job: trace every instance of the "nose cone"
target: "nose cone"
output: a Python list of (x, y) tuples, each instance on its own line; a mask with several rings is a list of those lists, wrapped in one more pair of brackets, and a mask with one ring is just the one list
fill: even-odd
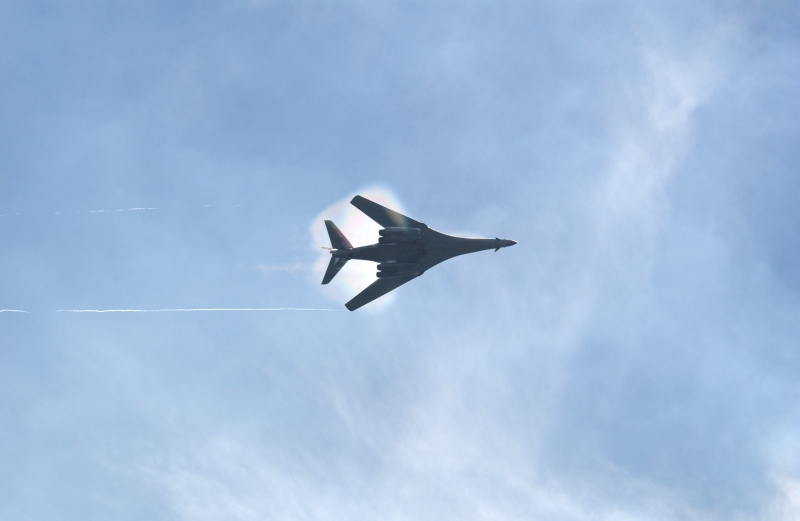
[(496, 245), (495, 251), (497, 251), (501, 248), (512, 246), (518, 243), (515, 242), (517, 241), (509, 240), (505, 240), (497, 238), (496, 241), (497, 247)]

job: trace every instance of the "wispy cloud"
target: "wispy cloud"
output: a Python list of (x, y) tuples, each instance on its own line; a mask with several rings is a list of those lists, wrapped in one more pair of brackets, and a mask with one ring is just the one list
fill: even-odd
[[(7, 309), (0, 360), (4, 401), (1, 466), (20, 470), (0, 479), (10, 517), (35, 518), (57, 511), (76, 517), (143, 516), (185, 519), (506, 519), (601, 520), (798, 519), (800, 496), (796, 437), (777, 444), (773, 461), (761, 465), (762, 437), (780, 425), (797, 426), (795, 341), (796, 312), (773, 294), (739, 291), (750, 273), (740, 259), (715, 254), (719, 242), (680, 206), (687, 193), (714, 216), (727, 209), (710, 198), (712, 189), (736, 176), (715, 161), (736, 146), (758, 186), (792, 163), (771, 137), (794, 143), (797, 60), (784, 59), (774, 72), (730, 56), (730, 46), (743, 45), (720, 22), (719, 2), (684, 3), (670, 9), (616, 2), (579, 8), (548, 1), (454, 10), (440, 2), (414, 10), (386, 3), (318, 9), (264, 1), (263, 10), (199, 8), (190, 12), (126, 9), (126, 16), (82, 7), (55, 25), (35, 10), (4, 25), (15, 32), (0, 89), (11, 100), (4, 162), (27, 174), (2, 178), (4, 210), (74, 210), (3, 218), (4, 302), (39, 302), (28, 319)], [(323, 219), (332, 219), (356, 246), (375, 242), (377, 225), (348, 204), (352, 189), (385, 181), (412, 205), (408, 213), (433, 225), (475, 227), (485, 216), (507, 220), (521, 244), (507, 255), (456, 260), (397, 292), (397, 304), (380, 315), (348, 314), (341, 305), (375, 279), (374, 263), (351, 261), (330, 285), (319, 285), (330, 257)], [(155, 308), (154, 303), (325, 303), (298, 298), (298, 274), (331, 297), (330, 307)], [(279, 259), (262, 256), (263, 244), (280, 240), (329, 202), (334, 204), (314, 218), (305, 252)], [(238, 210), (201, 204), (245, 197), (252, 219), (196, 219)], [(129, 221), (83, 234), (34, 225)], [(147, 303), (152, 309), (62, 309), (66, 303)], [(763, 215), (765, 224), (797, 221), (789, 206)], [(769, 23), (787, 21), (767, 17), (754, 52), (770, 53)], [(778, 105), (760, 82), (779, 85), (786, 102)], [(176, 320), (145, 328), (155, 318), (198, 318), (190, 327)], [(798, 39), (774, 44), (791, 58)], [(650, 24), (637, 13), (661, 10), (663, 17)], [(778, 106), (792, 126), (773, 125)], [(198, 204), (169, 207), (177, 194)], [(163, 227), (164, 214), (187, 219)], [(769, 346), (781, 343), (787, 349), (773, 357)]]
[(314, 270), (314, 266), (306, 264), (296, 263), (294, 264), (290, 264), (268, 265), (264, 264), (256, 266), (256, 270), (264, 274), (269, 274), (279, 272), (289, 273), (306, 272), (310, 272)]
[(720, 27), (709, 30), (704, 40), (688, 50), (681, 52), (669, 45), (647, 45), (641, 52), (643, 76), (628, 86), (625, 99), (630, 115), (619, 119), (615, 129), (617, 151), (611, 162), (607, 183), (599, 193), (604, 215), (600, 224), (613, 227), (623, 220), (637, 219), (640, 225), (649, 226), (663, 208), (665, 184), (692, 147), (694, 113), (713, 92), (725, 74), (725, 65), (731, 42), (735, 36), (733, 27), (723, 23)]

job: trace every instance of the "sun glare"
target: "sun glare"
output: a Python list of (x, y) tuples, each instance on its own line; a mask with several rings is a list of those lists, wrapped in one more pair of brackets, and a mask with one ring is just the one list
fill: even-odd
[[(330, 247), (330, 242), (323, 220), (332, 220), (355, 248), (361, 246), (377, 243), (379, 225), (349, 203), (355, 193), (328, 207), (315, 217), (311, 225), (311, 232), (314, 240), (313, 247), (321, 254), (314, 266), (313, 275), (316, 284), (320, 284), (330, 260), (330, 254), (320, 247)], [(376, 280), (376, 263), (368, 261), (350, 260), (329, 284), (319, 286), (324, 293), (342, 305)], [(356, 192), (361, 196), (404, 214), (402, 206), (394, 195), (385, 188), (373, 187)], [(383, 308), (394, 299), (394, 294), (390, 293), (363, 307), (363, 309), (379, 310)]]

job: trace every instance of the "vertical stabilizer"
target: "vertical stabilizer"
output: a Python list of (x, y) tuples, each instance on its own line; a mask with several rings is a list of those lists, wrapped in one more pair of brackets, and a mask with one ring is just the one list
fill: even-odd
[(330, 238), (332, 249), (351, 249), (353, 248), (351, 244), (341, 231), (339, 230), (333, 222), (329, 220), (324, 220)]
[[(333, 250), (349, 250), (353, 248), (352, 244), (348, 240), (331, 220), (324, 220), (327, 229)], [(333, 255), (330, 261), (322, 282), (323, 285), (329, 283), (348, 261), (347, 257)]]

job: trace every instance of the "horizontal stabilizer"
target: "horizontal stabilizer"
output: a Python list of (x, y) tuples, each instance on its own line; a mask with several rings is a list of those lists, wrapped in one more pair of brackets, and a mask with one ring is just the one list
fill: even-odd
[(332, 249), (352, 249), (353, 247), (349, 241), (333, 222), (329, 220), (324, 220), (328, 232), (331, 243)]
[(323, 285), (328, 284), (342, 268), (346, 263), (348, 259), (341, 257), (331, 257), (330, 261), (322, 282)]

